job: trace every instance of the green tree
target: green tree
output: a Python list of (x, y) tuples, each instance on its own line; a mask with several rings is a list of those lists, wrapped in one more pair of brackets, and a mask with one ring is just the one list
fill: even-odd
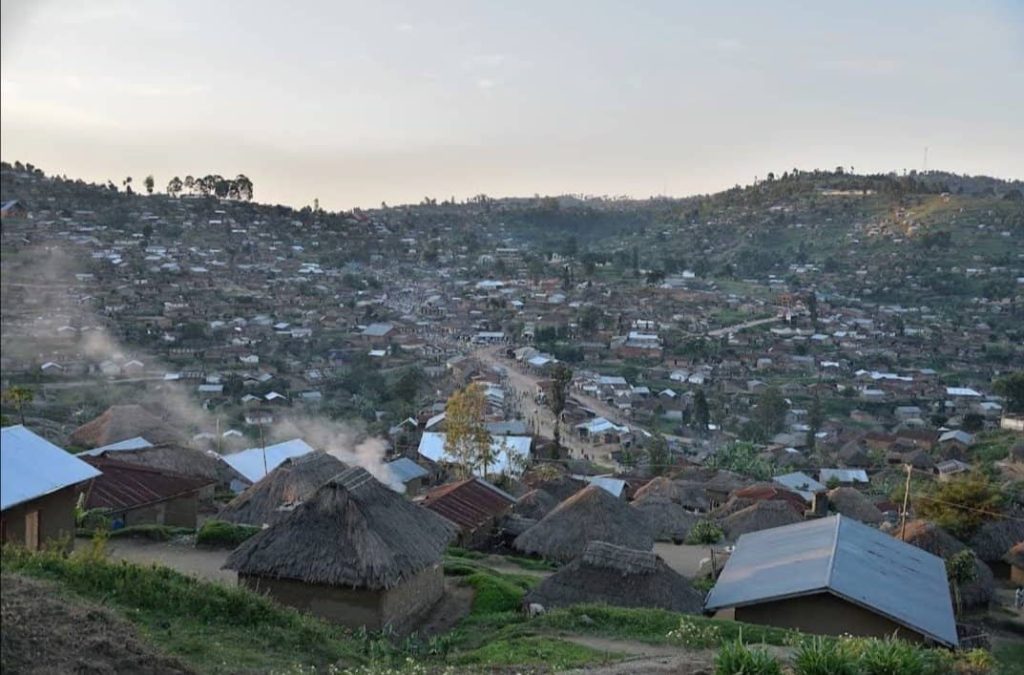
[(656, 433), (647, 443), (645, 448), (647, 453), (652, 475), (658, 476), (663, 474), (667, 471), (671, 457), (667, 442), (662, 434)]
[(824, 420), (824, 411), (819, 397), (815, 395), (808, 410), (808, 429), (806, 439), (807, 445), (812, 451), (816, 446), (816, 436)]
[(704, 393), (703, 389), (698, 389), (694, 397), (693, 418), (694, 424), (697, 430), (703, 432), (707, 431), (710, 425), (710, 412), (708, 402)]
[(961, 590), (962, 586), (970, 583), (976, 579), (976, 570), (975, 555), (971, 549), (965, 549), (951, 556), (945, 563), (948, 581), (954, 598), (956, 613), (959, 617), (962, 612), (962, 605)]
[(785, 427), (786, 414), (789, 406), (779, 389), (775, 387), (768, 387), (760, 395), (752, 416), (753, 428), (756, 435), (755, 440), (764, 441), (781, 432)]
[(34, 399), (35, 393), (31, 388), (19, 385), (14, 385), (7, 388), (3, 393), (3, 401), (16, 409), (19, 415), (20, 422), (23, 426), (25, 422), (24, 407)]
[(486, 398), (482, 386), (475, 383), (452, 394), (447, 403), (446, 408), (445, 426), (446, 434), (444, 447), (447, 454), (456, 458), (459, 476), (469, 477), (477, 467), (482, 469), (482, 473), (485, 477), (492, 462), (491, 451), (491, 437), (484, 420), (486, 409)]
[(687, 534), (686, 539), (686, 543), (690, 545), (708, 545), (712, 570), (712, 578), (716, 576), (717, 567), (715, 557), (714, 545), (721, 541), (724, 535), (722, 530), (715, 522), (708, 520), (701, 520), (696, 523)]
[(966, 476), (937, 484), (930, 492), (916, 496), (916, 512), (923, 518), (933, 521), (961, 540), (968, 540), (981, 524), (998, 516), (1002, 506), (1001, 494), (984, 473), (977, 471)]
[(144, 180), (144, 186), (146, 190), (147, 194), (152, 195), (154, 190), (155, 180), (153, 175), (147, 175)]
[(181, 193), (183, 188), (183, 184), (182, 180), (178, 176), (174, 176), (169, 182), (166, 190), (169, 195), (173, 197), (177, 197)]
[(1024, 412), (1024, 371), (1017, 371), (995, 381), (994, 386), (995, 392), (1004, 397), (1007, 411), (1017, 413)]
[(548, 406), (554, 415), (554, 442), (556, 451), (561, 449), (561, 435), (560, 431), (562, 414), (565, 409), (568, 397), (568, 391), (574, 372), (564, 363), (559, 362), (551, 369), (551, 391), (547, 400)]

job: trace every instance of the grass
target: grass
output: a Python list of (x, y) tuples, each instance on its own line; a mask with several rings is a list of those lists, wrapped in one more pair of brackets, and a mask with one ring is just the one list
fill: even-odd
[(993, 649), (993, 655), (997, 663), (996, 672), (999, 675), (1024, 675), (1024, 641), (1018, 641), (1014, 642), (1005, 642), (998, 645)]
[(3, 571), (56, 582), (80, 597), (107, 605), (140, 628), (142, 633), (164, 651), (180, 657), (202, 673), (232, 673), (250, 669), (263, 671), (301, 666), (323, 667), (335, 663), (359, 663), (353, 644), (344, 630), (277, 605), (263, 597), (243, 589), (204, 582), (160, 566), (149, 567), (106, 561), (97, 550), (67, 557), (55, 552), (32, 553), (5, 545), (2, 553)]
[(606, 661), (619, 655), (606, 654), (593, 649), (555, 638), (540, 636), (525, 636), (521, 637), (494, 640), (477, 649), (460, 654), (452, 659), (453, 663), (464, 666), (485, 666), (489, 668), (500, 666), (547, 666), (556, 670), (571, 668)]
[(506, 556), (506, 560), (515, 565), (523, 569), (533, 571), (553, 571), (557, 569), (557, 565), (549, 561), (515, 556)]
[(261, 528), (247, 525), (242, 525), (211, 519), (203, 523), (196, 536), (196, 545), (201, 546), (234, 548), (250, 537), (259, 532)]

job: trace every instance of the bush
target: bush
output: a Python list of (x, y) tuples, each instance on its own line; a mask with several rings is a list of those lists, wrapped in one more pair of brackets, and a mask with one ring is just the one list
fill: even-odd
[[(863, 646), (860, 650), (860, 664), (861, 672), (865, 675), (926, 675), (926, 662), (921, 649), (892, 637), (885, 640), (871, 640), (863, 641)], [(854, 644), (858, 641), (849, 641)]]
[(715, 658), (715, 675), (782, 675), (781, 666), (777, 659), (770, 654), (763, 648), (748, 648), (740, 638), (722, 646)]
[(490, 614), (520, 610), (526, 589), (532, 584), (534, 580), (521, 578), (510, 575), (501, 575), (482, 571), (467, 576), (466, 581), (475, 588), (476, 592), (473, 599), (472, 614)]
[(218, 520), (207, 520), (199, 530), (196, 537), (196, 544), (202, 546), (234, 548), (261, 530), (261, 528), (247, 525), (240, 525)]
[(796, 655), (794, 663), (796, 675), (857, 675), (857, 659), (844, 646), (842, 642), (815, 638), (803, 643)]

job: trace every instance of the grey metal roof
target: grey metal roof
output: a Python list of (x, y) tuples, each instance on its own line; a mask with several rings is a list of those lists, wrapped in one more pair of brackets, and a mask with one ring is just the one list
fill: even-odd
[(823, 491), (827, 489), (825, 486), (806, 474), (798, 471), (774, 477), (773, 481), (799, 494), (804, 500), (808, 502), (812, 501), (815, 493)]
[(403, 457), (388, 463), (388, 467), (399, 480), (404, 483), (428, 475), (428, 471), (409, 458)]
[(742, 535), (704, 607), (711, 610), (756, 604), (787, 598), (827, 592), (884, 616), (899, 624), (945, 645), (957, 646), (957, 632), (944, 564), (942, 559), (849, 518), (835, 516)]
[(0, 434), (0, 511), (98, 476), (102, 473), (85, 462), (20, 425), (3, 428)]

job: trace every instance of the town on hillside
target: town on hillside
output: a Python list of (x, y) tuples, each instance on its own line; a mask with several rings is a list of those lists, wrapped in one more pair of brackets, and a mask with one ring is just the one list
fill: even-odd
[[(858, 174), (850, 168), (772, 173), (748, 186), (701, 197), (633, 199), (570, 195), (524, 198), (425, 199), (420, 204), (340, 211), (261, 204), (259, 177), (133, 177), (98, 185), (26, 164), (3, 162), (2, 177), (2, 499), (4, 666), (36, 657), (28, 631), (46, 630), (56, 648), (32, 672), (75, 671), (77, 633), (126, 643), (103, 672), (272, 672), (374, 672), (553, 671), (628, 672), (1002, 672), (1003, 662), (1024, 656), (1024, 184), (948, 173)], [(729, 658), (759, 660), (767, 670), (728, 670)], [(902, 659), (888, 671), (866, 669), (872, 658)], [(841, 665), (809, 670), (814, 658)]]

